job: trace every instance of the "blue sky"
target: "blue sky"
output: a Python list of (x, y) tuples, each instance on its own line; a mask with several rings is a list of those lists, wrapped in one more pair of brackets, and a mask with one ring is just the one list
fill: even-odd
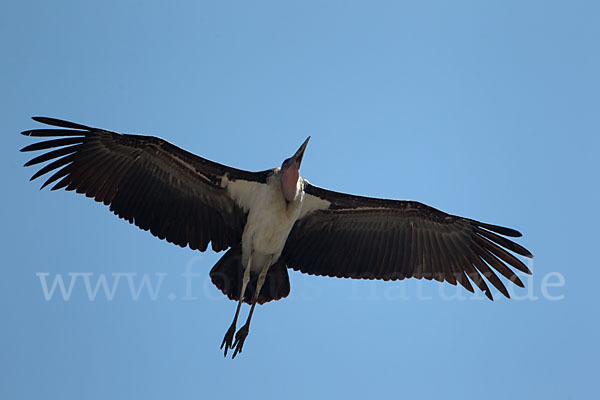
[[(597, 2), (519, 1), (400, 2), (312, 1), (298, 2), (8, 1), (0, 15), (2, 100), (2, 240), (0, 397), (15, 399), (181, 398), (346, 398), (396, 396), (427, 398), (581, 398), (595, 390), (599, 350), (597, 230), (600, 85), (600, 7)], [(28, 118), (34, 115), (53, 116), (114, 130), (159, 136), (194, 153), (240, 168), (258, 170), (273, 167), (293, 153), (308, 135), (312, 136), (300, 173), (318, 186), (365, 195), (421, 201), (451, 213), (516, 228), (525, 234), (520, 242), (536, 255), (526, 289), (512, 289), (515, 299), (490, 301), (448, 285), (412, 280), (393, 283), (312, 278), (291, 271), (292, 292), (287, 299), (258, 308), (241, 358), (225, 359), (218, 348), (236, 307), (211, 286), (207, 273), (221, 255), (178, 248), (115, 218), (105, 207), (72, 193), (39, 191), (40, 182), (27, 182), (34, 170), (21, 167), (29, 157), (17, 151), (32, 142), (17, 132), (39, 126)], [(46, 300), (41, 282), (50, 285), (57, 276), (74, 285), (67, 301), (58, 289)], [(111, 301), (101, 289), (92, 301), (86, 291), (85, 278), (93, 288), (102, 275), (110, 286), (120, 277)], [(134, 298), (145, 273), (156, 291), (154, 300), (145, 288)], [(186, 287), (185, 272), (199, 273)]]

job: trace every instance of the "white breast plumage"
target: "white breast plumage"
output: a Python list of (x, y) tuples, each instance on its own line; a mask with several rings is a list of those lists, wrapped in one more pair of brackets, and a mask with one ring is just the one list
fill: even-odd
[(242, 242), (244, 247), (248, 244), (255, 251), (265, 254), (272, 254), (279, 257), (287, 239), (289, 233), (299, 215), (303, 199), (303, 193), (299, 192), (299, 198), (294, 202), (287, 203), (283, 196), (280, 185), (279, 177), (275, 175), (270, 180), (267, 185), (262, 185), (255, 193), (255, 206), (250, 208)]
[[(304, 198), (304, 193), (302, 189), (303, 181), (299, 178), (298, 185), (298, 198), (293, 202), (285, 202), (281, 188), (281, 179), (276, 171), (269, 179), (266, 185), (252, 182), (240, 181), (227, 181), (227, 189), (233, 199), (244, 199), (242, 206), (248, 213), (247, 221), (242, 238), (242, 247), (245, 252), (249, 250), (265, 256), (273, 256), (274, 260), (278, 258), (282, 251), (290, 231), (300, 214)], [(260, 270), (262, 266), (257, 263), (252, 263), (252, 269)]]

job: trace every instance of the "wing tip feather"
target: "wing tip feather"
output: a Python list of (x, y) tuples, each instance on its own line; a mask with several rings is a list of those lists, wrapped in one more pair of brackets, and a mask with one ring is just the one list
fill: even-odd
[(87, 131), (91, 131), (95, 128), (68, 121), (55, 118), (39, 116), (33, 116), (31, 120), (44, 124), (54, 126), (71, 129), (83, 130)]
[(523, 237), (522, 233), (514, 229), (502, 226), (491, 224), (480, 222), (481, 221), (471, 220), (472, 223), (481, 228), (483, 228), (501, 235), (511, 237)]

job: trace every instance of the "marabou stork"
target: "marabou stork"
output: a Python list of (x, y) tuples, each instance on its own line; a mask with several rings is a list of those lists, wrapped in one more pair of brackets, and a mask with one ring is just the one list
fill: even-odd
[[(310, 136), (292, 157), (285, 159), (279, 167), (259, 172), (248, 172), (216, 163), (187, 152), (159, 138), (113, 132), (52, 118), (34, 117), (35, 121), (56, 127), (23, 131), (23, 135), (42, 138), (59, 137), (28, 145), (20, 151), (50, 150), (26, 162), (25, 167), (51, 161), (34, 174), (31, 180), (57, 169), (41, 187), (54, 183), (53, 189), (74, 190), (107, 205), (113, 213), (160, 238), (180, 246), (205, 251), (210, 241), (213, 251), (228, 250), (210, 271), (211, 281), (229, 298), (238, 302), (234, 318), (221, 344), (226, 356), (228, 349), (234, 349), (233, 358), (242, 350), (255, 305), (286, 297), (290, 290), (287, 267), (309, 274), (345, 278), (399, 280), (412, 277), (458, 284), (473, 293), (472, 281), (491, 301), (492, 295), (483, 277), (508, 298), (509, 293), (495, 271), (520, 287), (525, 287), (511, 267), (527, 274), (532, 273), (514, 254), (532, 258), (530, 251), (505, 237), (521, 237), (519, 231), (448, 214), (418, 202), (371, 198), (334, 192), (312, 185), (298, 173)], [(236, 333), (236, 324), (243, 301), (251, 306), (246, 322)]]

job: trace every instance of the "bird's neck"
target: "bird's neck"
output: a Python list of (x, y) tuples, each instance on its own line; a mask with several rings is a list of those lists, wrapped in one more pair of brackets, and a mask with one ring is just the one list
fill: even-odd
[(293, 202), (297, 200), (300, 194), (301, 188), (298, 170), (290, 169), (282, 172), (281, 177), (282, 190), (284, 197), (287, 202)]

